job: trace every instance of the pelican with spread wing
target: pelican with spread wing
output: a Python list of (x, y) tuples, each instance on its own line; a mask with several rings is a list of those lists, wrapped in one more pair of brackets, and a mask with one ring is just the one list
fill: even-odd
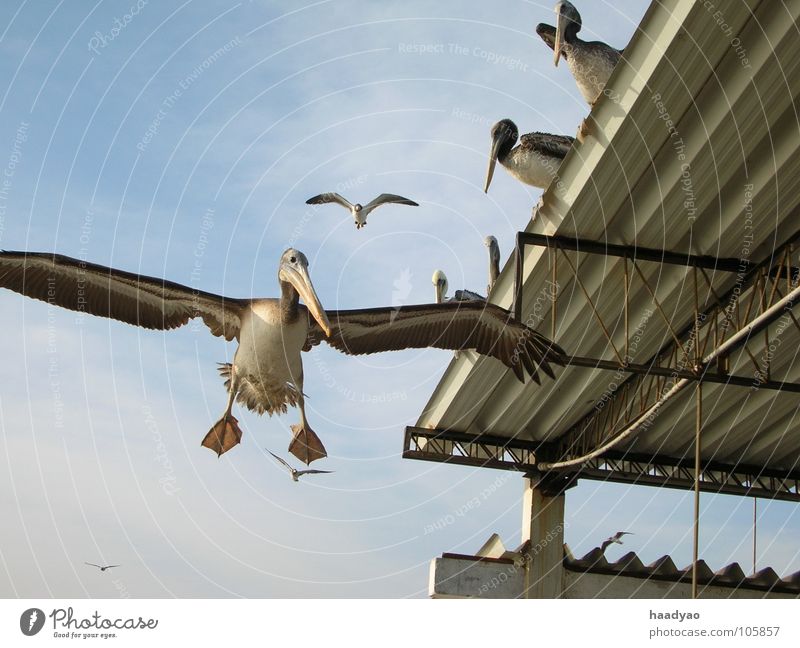
[(148, 329), (168, 330), (181, 326), (198, 316), (214, 335), (239, 342), (232, 363), (222, 365), (221, 372), (229, 393), (224, 413), (201, 442), (220, 456), (240, 442), (242, 433), (231, 410), (235, 401), (260, 414), (284, 413), (290, 405), (299, 409), (300, 423), (291, 427), (293, 435), (288, 451), (307, 464), (327, 455), (324, 445), (309, 425), (305, 415), (301, 353), (323, 341), (345, 354), (356, 355), (412, 348), (473, 349), (502, 361), (523, 382), (525, 371), (538, 382), (538, 369), (553, 378), (550, 362), (560, 364), (562, 352), (554, 343), (514, 319), (509, 312), (494, 305), (466, 302), (337, 311), (324, 311), (311, 281), (306, 256), (296, 249), (287, 249), (279, 259), (278, 278), (281, 291), (280, 298), (235, 299), (201, 291), (169, 281), (118, 270), (55, 254), (0, 251), (0, 287), (62, 307), (121, 321)]

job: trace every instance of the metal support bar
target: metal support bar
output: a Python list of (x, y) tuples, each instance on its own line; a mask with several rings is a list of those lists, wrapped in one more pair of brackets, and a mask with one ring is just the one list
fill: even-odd
[(695, 442), (694, 491), (693, 548), (692, 579), (692, 598), (697, 600), (698, 594), (698, 573), (697, 573), (699, 557), (699, 531), (700, 497), (701, 453), (702, 419), (702, 383), (698, 383), (695, 388), (696, 398), (696, 419)]

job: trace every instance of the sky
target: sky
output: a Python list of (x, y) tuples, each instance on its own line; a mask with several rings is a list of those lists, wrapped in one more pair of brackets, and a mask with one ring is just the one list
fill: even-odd
[[(504, 261), (540, 193), (498, 170), (488, 196), (483, 191), (491, 124), (508, 116), (526, 131), (573, 134), (588, 110), (565, 66), (553, 67), (551, 52), (533, 32), (538, 21), (553, 22), (552, 2), (378, 2), (323, 0), (311, 3), (123, 0), (79, 3), (28, 0), (0, 4), (0, 161), (6, 181), (0, 199), (0, 248), (65, 254), (235, 297), (277, 296), (277, 261), (290, 245), (305, 252), (320, 300), (329, 310), (432, 302), (431, 273), (444, 269), (451, 287), (486, 292), (486, 234), (497, 236)], [(294, 483), (265, 450), (285, 455), (297, 410), (269, 419), (235, 408), (244, 432), (242, 444), (219, 459), (199, 443), (225, 407), (226, 394), (215, 365), (231, 359), (236, 345), (211, 336), (200, 323), (161, 333), (65, 311), (3, 291), (0, 300), (0, 520), (0, 597), (425, 597), (430, 560), (444, 552), (474, 553), (493, 532), (511, 548), (520, 544), (523, 480), (519, 474), (400, 459), (404, 428), (414, 424), (452, 356), (449, 352), (427, 349), (349, 358), (323, 345), (304, 355), (307, 414), (330, 456), (313, 467), (336, 471)], [(584, 481), (567, 493), (565, 540), (581, 556), (617, 530), (634, 531), (608, 558), (635, 550), (646, 564), (667, 553), (682, 567), (691, 561), (692, 493)], [(736, 560), (751, 567), (752, 499), (704, 495), (701, 555), (714, 570)], [(797, 545), (800, 517), (794, 504), (759, 502), (759, 563), (785, 575), (800, 569)], [(646, 0), (580, 1), (585, 37), (625, 47), (647, 8)], [(361, 231), (339, 206), (308, 207), (304, 200), (327, 190), (364, 203), (383, 191), (405, 195), (421, 205), (382, 207)], [(86, 563), (119, 563), (121, 568), (101, 574)]]

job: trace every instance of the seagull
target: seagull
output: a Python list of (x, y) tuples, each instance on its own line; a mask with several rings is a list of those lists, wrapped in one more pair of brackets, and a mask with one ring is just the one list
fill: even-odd
[(0, 287), (58, 306), (83, 313), (110, 318), (147, 329), (166, 330), (177, 328), (199, 316), (213, 335), (239, 342), (231, 363), (223, 363), (219, 370), (229, 394), (222, 418), (213, 425), (200, 444), (220, 456), (241, 442), (242, 432), (231, 410), (236, 401), (259, 414), (282, 414), (290, 406), (299, 409), (300, 424), (290, 426), (293, 434), (288, 451), (306, 464), (328, 455), (323, 444), (307, 421), (304, 404), (302, 354), (323, 341), (344, 354), (359, 355), (413, 348), (470, 349), (499, 359), (524, 383), (526, 373), (539, 383), (538, 369), (554, 379), (550, 363), (563, 365), (564, 351), (549, 339), (514, 319), (511, 312), (494, 305), (469, 302), (394, 306), (351, 310), (323, 310), (311, 280), (306, 255), (291, 247), (280, 256), (277, 275), (280, 298), (233, 298), (217, 295), (163, 279), (135, 274), (56, 254), (29, 252), (0, 252)]
[(490, 235), (485, 238), (484, 243), (488, 249), (489, 259), (489, 282), (487, 286), (487, 295), (490, 293), (500, 273), (500, 251), (498, 242), (495, 236)]
[[(518, 127), (509, 119), (503, 119), (495, 124), (491, 131), (492, 143), (484, 190), (487, 194), (493, 177), (496, 163), (500, 162), (510, 174), (522, 182), (543, 189), (548, 186), (556, 174), (561, 163), (574, 142), (573, 137), (535, 132), (519, 136)], [(518, 138), (520, 143), (516, 146)]]
[(597, 41), (583, 41), (577, 35), (582, 27), (581, 17), (574, 5), (566, 0), (557, 3), (554, 10), (557, 15), (557, 27), (543, 23), (537, 25), (536, 32), (554, 52), (554, 65), (558, 65), (560, 58), (564, 58), (586, 102), (592, 105), (603, 91), (610, 76), (622, 55), (622, 51), (618, 50), (603, 42)]
[(306, 204), (313, 204), (336, 203), (348, 209), (353, 217), (357, 230), (367, 225), (367, 217), (373, 210), (382, 205), (387, 204), (400, 204), (412, 206), (420, 206), (416, 202), (398, 195), (382, 193), (375, 199), (363, 206), (357, 203), (353, 204), (337, 193), (323, 193), (307, 200)]
[(307, 474), (329, 474), (334, 471), (312, 469), (298, 470), (293, 467), (282, 458), (268, 450), (267, 450), (274, 458), (288, 469), (294, 482), (298, 482), (300, 477)]
[(625, 532), (619, 531), (612, 536), (608, 538), (602, 543), (601, 548), (602, 553), (612, 544), (624, 544), (621, 539), (625, 535), (632, 535), (633, 533), (629, 532)]
[(113, 568), (121, 566), (119, 565), (111, 565), (101, 566), (96, 564), (85, 562), (85, 564), (90, 566), (97, 567), (101, 572), (105, 572), (107, 570)]

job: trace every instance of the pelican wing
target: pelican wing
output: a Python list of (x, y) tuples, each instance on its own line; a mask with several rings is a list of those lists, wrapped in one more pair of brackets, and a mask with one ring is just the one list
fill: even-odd
[(398, 195), (383, 193), (364, 206), (364, 209), (370, 211), (381, 205), (393, 203), (394, 204), (400, 204), (412, 206), (419, 206), (418, 203), (404, 197)]
[(305, 204), (317, 204), (336, 203), (350, 210), (355, 206), (339, 194), (334, 192), (330, 192), (317, 195), (307, 200)]
[(121, 321), (145, 328), (163, 330), (176, 328), (185, 324), (194, 317), (201, 317), (213, 334), (231, 340), (238, 337), (242, 309), (250, 302), (243, 300), (231, 299), (197, 290), (165, 280), (122, 271), (60, 255), (46, 253), (4, 252), (0, 253), (0, 287), (61, 307)]
[(563, 159), (570, 149), (575, 139), (570, 136), (536, 132), (520, 136), (521, 145), (525, 148), (530, 148), (543, 154), (552, 156)]
[(448, 302), (440, 304), (432, 304), (343, 311), (326, 311), (333, 330), (330, 337), (326, 337), (318, 325), (312, 322), (306, 349), (323, 340), (338, 350), (351, 355), (367, 354), (411, 348), (474, 349), (479, 353), (497, 358), (512, 370), (522, 382), (525, 370), (538, 382), (537, 368), (541, 368), (549, 377), (555, 377), (548, 362), (561, 363), (562, 350), (548, 339), (514, 319), (511, 313), (495, 305), (476, 302)]

